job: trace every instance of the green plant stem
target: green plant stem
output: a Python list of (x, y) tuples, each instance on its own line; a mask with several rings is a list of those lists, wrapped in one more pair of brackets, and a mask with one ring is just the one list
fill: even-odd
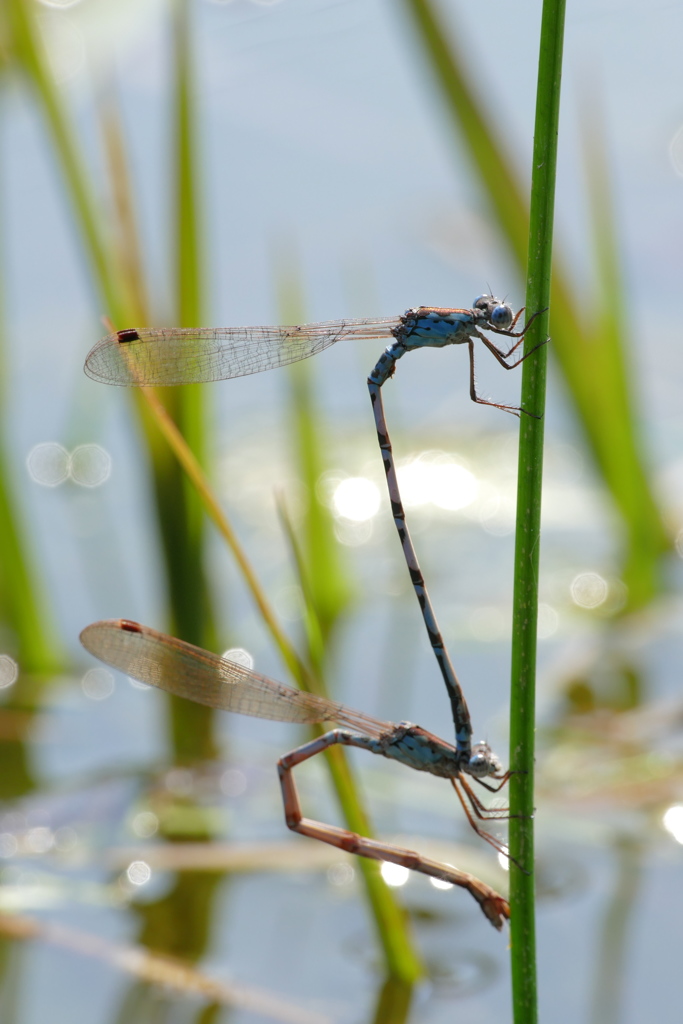
[[(520, 434), (513, 612), (510, 766), (515, 773), (510, 782), (510, 854), (527, 872), (510, 863), (511, 953), (514, 1024), (536, 1024), (537, 1011), (534, 887), (534, 845), (533, 822), (535, 711), (535, 687), (542, 474), (547, 346), (543, 346), (524, 363), (522, 386), (522, 407), (533, 415), (521, 415)], [(526, 307), (535, 311), (549, 306), (552, 265), (552, 248), (565, 0), (543, 0), (532, 173)], [(543, 312), (529, 332), (524, 346), (527, 352), (547, 336), (548, 314)]]
[[(143, 388), (141, 392), (165, 439), (200, 496), (206, 512), (230, 548), (267, 628), (291, 674), (302, 688), (326, 696), (322, 678), (306, 666), (283, 631), (229, 522), (219, 504), (201, 467), (176, 425), (166, 411), (153, 389)], [(388, 974), (407, 983), (415, 981), (422, 973), (421, 965), (412, 947), (404, 914), (381, 877), (378, 864), (365, 858), (358, 858), (358, 865), (363, 875), (366, 891), (385, 956)], [(345, 753), (341, 747), (335, 745), (326, 752), (333, 784), (347, 827), (357, 833), (370, 836), (370, 825)]]

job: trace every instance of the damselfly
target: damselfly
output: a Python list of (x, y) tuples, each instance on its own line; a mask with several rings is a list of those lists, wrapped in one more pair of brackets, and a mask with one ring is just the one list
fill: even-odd
[[(377, 860), (388, 861), (467, 889), (498, 930), (509, 915), (508, 903), (489, 886), (467, 873), (424, 857), (418, 853), (303, 817), (292, 773), (293, 767), (335, 744), (358, 747), (450, 781), (473, 828), (498, 850), (505, 851), (499, 841), (481, 829), (477, 821), (501, 816), (501, 812), (485, 808), (468, 783), (467, 774), (494, 792), (507, 780), (486, 744), (475, 745), (475, 755), (465, 764), (456, 748), (408, 721), (398, 724), (382, 721), (338, 703), (293, 688), (257, 674), (240, 665), (182, 641), (125, 619), (91, 623), (79, 636), (84, 647), (99, 659), (133, 678), (210, 707), (272, 720), (303, 723), (337, 722), (347, 728), (336, 728), (283, 756), (278, 763), (286, 820), (289, 829), (355, 854)], [(487, 776), (499, 780), (499, 787), (492, 787), (482, 780)]]
[[(511, 307), (488, 294), (476, 299), (471, 309), (424, 307), (410, 309), (403, 316), (379, 319), (342, 320), (297, 326), (193, 329), (126, 329), (103, 338), (88, 354), (84, 370), (94, 380), (114, 385), (175, 385), (228, 379), (286, 365), (312, 356), (346, 338), (393, 338), (367, 380), (386, 474), (393, 517), (431, 644), (448, 692), (455, 726), (456, 746), (462, 764), (480, 761), (482, 754), (472, 752), (472, 725), (464, 695), (443, 640), (407, 526), (381, 396), (381, 387), (393, 374), (398, 360), (406, 353), (420, 348), (468, 344), (470, 368), (470, 395), (473, 401), (517, 414), (524, 410), (483, 399), (475, 389), (474, 338), (479, 339), (506, 370), (518, 366), (534, 349), (512, 362), (507, 362), (521, 344), (526, 331), (539, 313), (534, 314), (521, 331), (514, 331), (522, 309), (514, 316)], [(501, 350), (482, 330), (517, 339), (507, 351)]]

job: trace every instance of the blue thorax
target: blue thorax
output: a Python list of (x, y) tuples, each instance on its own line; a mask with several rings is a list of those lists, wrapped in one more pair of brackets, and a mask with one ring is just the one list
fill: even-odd
[(467, 341), (475, 325), (475, 318), (470, 310), (458, 310), (446, 315), (433, 311), (407, 316), (404, 330), (401, 339), (407, 350), (423, 347), (441, 347), (452, 344), (461, 344)]

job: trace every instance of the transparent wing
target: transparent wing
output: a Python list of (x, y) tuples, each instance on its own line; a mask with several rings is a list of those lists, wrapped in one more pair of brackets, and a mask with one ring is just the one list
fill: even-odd
[(128, 386), (173, 385), (221, 380), (250, 374), (292, 363), (310, 357), (345, 338), (388, 338), (401, 319), (399, 317), (371, 320), (344, 320), (297, 326), (181, 329), (130, 329), (111, 334), (97, 343), (86, 357), (85, 372), (91, 378), (103, 383)]
[(270, 720), (305, 723), (337, 722), (376, 738), (392, 728), (392, 724), (383, 722), (340, 704), (293, 688), (260, 675), (207, 651), (129, 620), (107, 620), (88, 625), (80, 635), (81, 644), (92, 654), (107, 664), (142, 682), (210, 707)]

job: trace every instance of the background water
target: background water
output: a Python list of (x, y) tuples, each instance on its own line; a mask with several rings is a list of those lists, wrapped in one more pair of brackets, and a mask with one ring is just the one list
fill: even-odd
[[(145, 941), (158, 925), (190, 935), (201, 900), (211, 940), (198, 965), (205, 973), (298, 1007), (291, 1020), (380, 1021), (381, 960), (353, 862), (286, 833), (274, 766), (278, 756), (303, 740), (296, 728), (225, 715), (219, 723), (221, 758), (210, 766), (171, 769), (165, 699), (118, 676), (86, 675), (96, 666), (78, 645), (78, 632), (95, 618), (128, 617), (164, 629), (168, 598), (151, 500), (148, 461), (127, 391), (97, 385), (82, 375), (83, 356), (102, 333), (99, 303), (39, 107), (25, 81), (4, 74), (1, 138), (5, 349), (4, 421), (13, 482), (39, 574), (66, 656), (63, 675), (47, 684), (27, 742), (37, 789), (8, 803), (0, 820), (1, 908), (71, 930), (4, 947), (3, 1021), (267, 1021), (267, 1013), (135, 981), (119, 947)], [(300, 284), (306, 320), (395, 315), (412, 305), (465, 306), (489, 287), (519, 307), (524, 292), (453, 134), (406, 10), (398, 3), (233, 2), (192, 5), (210, 324), (277, 323), (279, 282), (285, 269)], [(542, 1019), (550, 1021), (673, 1019), (681, 925), (683, 856), (662, 815), (680, 800), (681, 568), (675, 555), (666, 563), (667, 588), (649, 608), (619, 625), (621, 528), (557, 376), (550, 377), (540, 621), (539, 934)], [(633, 386), (647, 463), (674, 538), (683, 517), (683, 365), (677, 308), (681, 266), (683, 162), (679, 5), (569, 4), (557, 198), (557, 240), (579, 295), (591, 293), (595, 277), (582, 155), (587, 120), (597, 117), (608, 158), (625, 282)], [(468, 402), (465, 352), (445, 349), (408, 357), (384, 392), (397, 457), (422, 469), (410, 518), (430, 590), (480, 734), (505, 755), (517, 420)], [(331, 509), (355, 598), (329, 652), (335, 697), (385, 719), (410, 719), (449, 739), (448, 708), (393, 535), (365, 383), (382, 345), (340, 344), (311, 365), (328, 467), (319, 489)], [(39, 7), (55, 77), (74, 117), (94, 182), (103, 180), (96, 105), (113, 88), (120, 97), (157, 325), (171, 319), (169, 150), (170, 26), (165, 4), (85, 0)], [(292, 377), (286, 370), (209, 386), (211, 476), (268, 593), (294, 638), (301, 633), (298, 588), (273, 497), (283, 489), (295, 511), (300, 498), (289, 410)], [(506, 938), (495, 934), (464, 892), (439, 890), (415, 874), (399, 889), (429, 974), (415, 994), (410, 1020), (433, 1023), (466, 1016), (484, 1022), (510, 1019)], [(531, 155), (539, 4), (443, 4), (442, 12), (525, 182)], [(503, 887), (506, 878), (492, 851), (475, 841), (446, 786), (362, 756), (356, 763), (378, 833), (400, 836)], [(210, 531), (206, 561), (216, 612), (218, 649), (245, 647), (258, 671), (285, 679), (285, 671), (220, 540)], [(195, 809), (215, 842), (250, 844), (240, 863), (229, 846), (181, 911), (163, 902), (178, 880), (159, 857), (159, 821), (193, 837)], [(306, 814), (327, 821), (340, 820), (322, 764), (299, 771)], [(333, 497), (341, 480), (369, 480), (382, 498), (376, 513), (342, 517)], [(520, 384), (481, 353), (477, 373), (483, 393), (514, 402)], [(453, 466), (464, 467), (473, 498), (424, 499)], [(94, 444), (58, 487), (59, 450)], [(573, 718), (587, 692), (597, 707), (579, 730)], [(638, 696), (623, 711), (624, 685)], [(72, 949), (74, 932), (90, 937)]]

